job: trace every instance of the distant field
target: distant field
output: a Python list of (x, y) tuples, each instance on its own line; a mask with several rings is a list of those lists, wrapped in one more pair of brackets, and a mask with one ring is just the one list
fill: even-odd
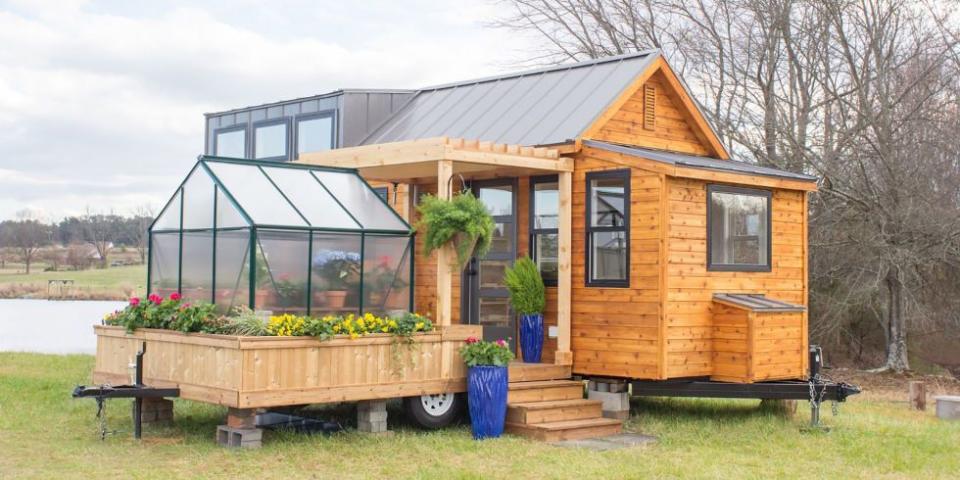
[[(63, 298), (85, 299), (122, 300), (127, 298), (132, 294), (140, 295), (145, 291), (146, 277), (146, 265), (119, 266), (102, 269), (92, 269), (77, 271), (43, 271), (46, 265), (40, 263), (32, 265), (30, 274), (24, 274), (22, 265), (7, 263), (6, 268), (0, 269), (0, 298), (47, 298), (48, 280), (73, 280), (73, 285), (65, 287)], [(59, 293), (55, 288), (53, 294)]]

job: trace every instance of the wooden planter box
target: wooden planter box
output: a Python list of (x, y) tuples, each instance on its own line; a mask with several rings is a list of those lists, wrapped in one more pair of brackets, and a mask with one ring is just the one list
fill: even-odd
[[(252, 408), (379, 399), (465, 391), (466, 368), (457, 351), (467, 337), (481, 337), (481, 327), (473, 325), (453, 325), (413, 336), (414, 346), (394, 345), (394, 337), (386, 334), (371, 335), (355, 339), (339, 336), (331, 340), (321, 341), (308, 337), (253, 337), (182, 333), (165, 330), (141, 329), (128, 335), (122, 327), (96, 325), (97, 351), (93, 380), (98, 383), (130, 384), (130, 366), (144, 341), (147, 348), (144, 358), (144, 383), (153, 386), (178, 386), (182, 398), (237, 408)], [(404, 360), (395, 366), (395, 352), (400, 352)]]

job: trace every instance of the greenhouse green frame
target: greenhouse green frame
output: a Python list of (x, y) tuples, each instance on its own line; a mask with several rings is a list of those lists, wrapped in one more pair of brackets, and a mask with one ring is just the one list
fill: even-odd
[[(245, 305), (253, 310), (267, 306), (258, 301), (257, 295), (265, 290), (280, 295), (281, 287), (271, 266), (264, 241), (305, 243), (306, 257), (305, 296), (302, 306), (306, 315), (329, 310), (319, 308), (315, 296), (329, 292), (316, 289), (315, 277), (325, 264), (315, 265), (320, 257), (335, 260), (359, 270), (351, 275), (358, 276), (356, 290), (347, 289), (345, 295), (355, 294), (355, 304), (340, 306), (336, 313), (363, 313), (386, 308), (386, 300), (376, 307), (368, 298), (374, 293), (382, 293), (387, 299), (397, 286), (408, 289), (403, 310), (413, 311), (415, 282), (415, 230), (353, 169), (218, 157), (201, 155), (148, 229), (147, 291), (152, 294), (164, 290), (162, 282), (167, 281), (167, 290), (172, 290), (171, 275), (162, 273), (158, 238), (176, 244), (176, 290), (188, 299), (208, 301), (219, 306), (218, 293), (227, 290), (218, 287), (218, 240), (242, 238), (226, 232), (247, 232), (245, 256), (238, 266), (237, 279), (228, 308), (236, 307), (237, 292), (248, 289)], [(209, 298), (203, 298), (185, 291), (184, 276), (185, 237), (192, 237), (210, 236), (210, 244), (189, 254), (204, 257), (209, 252)], [(372, 269), (368, 265), (368, 250), (387, 247), (399, 252), (404, 241), (399, 261), (385, 260)], [(385, 292), (371, 292), (365, 282), (381, 280), (370, 271), (380, 267), (388, 284)], [(326, 249), (318, 250), (319, 245), (358, 241), (358, 251)], [(197, 175), (209, 179), (209, 186), (202, 178), (200, 188), (211, 188), (211, 197), (193, 196)], [(272, 246), (274, 255), (284, 255), (288, 261), (293, 248)], [(333, 279), (347, 286), (344, 266)], [(257, 288), (264, 283), (264, 272), (269, 278), (269, 289)], [(211, 211), (207, 220), (203, 212), (207, 207)], [(241, 285), (245, 269), (247, 285)]]

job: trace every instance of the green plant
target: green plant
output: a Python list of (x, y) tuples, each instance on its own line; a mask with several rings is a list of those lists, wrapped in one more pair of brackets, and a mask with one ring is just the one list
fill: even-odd
[(420, 218), (417, 226), (425, 229), (424, 246), (427, 255), (452, 241), (457, 254), (457, 267), (462, 269), (472, 255), (483, 256), (489, 251), (495, 226), (494, 220), (484, 204), (468, 190), (454, 195), (451, 200), (444, 200), (428, 194), (422, 198), (418, 210)]
[(224, 322), (215, 314), (215, 305), (204, 303), (191, 304), (183, 302), (179, 293), (173, 293), (167, 299), (155, 294), (149, 295), (146, 302), (137, 297), (131, 298), (128, 305), (123, 309), (107, 315), (104, 319), (104, 323), (108, 325), (123, 326), (129, 334), (139, 328), (150, 328), (174, 330), (184, 332), (218, 333), (223, 327)]
[(469, 367), (480, 366), (507, 366), (514, 357), (513, 352), (509, 349), (508, 344), (505, 340), (501, 339), (494, 342), (483, 341), (473, 337), (466, 339), (466, 344), (459, 350), (462, 358)]
[(194, 304), (182, 303), (179, 307), (167, 328), (186, 333), (194, 332), (207, 333), (218, 333), (223, 325), (222, 321), (215, 311), (215, 305), (207, 303)]
[(265, 336), (269, 334), (267, 328), (266, 322), (260, 317), (256, 315), (254, 311), (245, 306), (240, 306), (235, 308), (231, 317), (227, 317), (226, 322), (221, 328), (219, 333), (231, 335), (248, 336)]
[(523, 256), (514, 262), (514, 266), (505, 268), (504, 283), (509, 292), (511, 304), (516, 312), (521, 315), (529, 315), (543, 313), (545, 306), (545, 289), (542, 278), (535, 263), (528, 256)]

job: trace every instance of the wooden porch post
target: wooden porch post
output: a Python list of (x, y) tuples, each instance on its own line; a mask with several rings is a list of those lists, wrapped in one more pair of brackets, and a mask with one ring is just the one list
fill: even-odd
[[(451, 253), (449, 246), (437, 250), (437, 292), (436, 301), (437, 308), (436, 317), (438, 325), (443, 326), (452, 325), (452, 288)], [(437, 199), (450, 199), (452, 194), (450, 181), (453, 171), (452, 160), (439, 160), (437, 166)]]
[(555, 364), (562, 365), (573, 365), (573, 355), (571, 349), (571, 298), (572, 290), (571, 267), (572, 245), (572, 172), (560, 172), (558, 176), (559, 201), (558, 242), (558, 258), (557, 321), (558, 327), (557, 350), (555, 354)]

